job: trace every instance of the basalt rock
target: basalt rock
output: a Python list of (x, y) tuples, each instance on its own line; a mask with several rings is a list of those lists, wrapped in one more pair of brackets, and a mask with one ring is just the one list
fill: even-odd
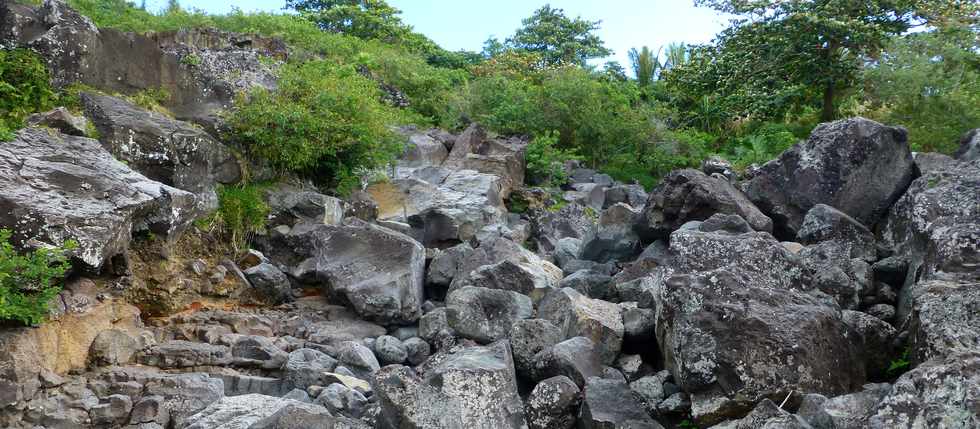
[(806, 213), (814, 206), (821, 203), (834, 207), (867, 226), (873, 227), (886, 215), (890, 206), (900, 197), (916, 174), (907, 139), (907, 132), (902, 128), (890, 127), (862, 118), (853, 118), (819, 125), (812, 133), (807, 141), (793, 146), (778, 158), (765, 164), (745, 186), (746, 196), (773, 220), (775, 236), (782, 238), (794, 238), (801, 227)]

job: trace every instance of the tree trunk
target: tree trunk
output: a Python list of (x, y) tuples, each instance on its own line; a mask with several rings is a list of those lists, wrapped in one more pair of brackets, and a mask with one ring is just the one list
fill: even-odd
[(821, 121), (826, 122), (833, 121), (836, 117), (836, 111), (834, 103), (834, 97), (835, 95), (833, 82), (828, 82), (824, 90), (823, 99), (823, 104), (821, 116)]

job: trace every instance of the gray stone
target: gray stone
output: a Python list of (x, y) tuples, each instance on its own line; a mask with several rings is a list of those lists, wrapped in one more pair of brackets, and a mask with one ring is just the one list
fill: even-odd
[(637, 230), (645, 241), (651, 242), (658, 239), (663, 239), (689, 221), (703, 221), (718, 213), (739, 215), (744, 219), (757, 231), (772, 232), (772, 221), (759, 210), (745, 195), (726, 180), (710, 177), (699, 171), (691, 169), (673, 171), (665, 177), (658, 186), (651, 191), (646, 204), (636, 226)]
[(980, 159), (980, 128), (968, 132), (960, 139), (960, 146), (953, 156), (960, 161), (968, 162)]
[(808, 423), (798, 416), (794, 415), (789, 412), (784, 410), (779, 407), (769, 399), (764, 399), (747, 415), (740, 419), (733, 421), (729, 421), (713, 427), (719, 429), (745, 429), (768, 428), (793, 429), (812, 429)]
[(559, 329), (550, 322), (542, 319), (528, 319), (516, 321), (508, 335), (511, 345), (517, 373), (525, 378), (533, 378), (536, 361), (536, 356), (539, 352), (549, 349), (562, 340), (562, 334)]
[(795, 237), (801, 226), (806, 213), (816, 204), (826, 204), (846, 213), (864, 225), (873, 227), (887, 212), (890, 206), (900, 197), (915, 175), (915, 169), (907, 139), (907, 132), (904, 128), (890, 127), (862, 118), (852, 118), (819, 125), (811, 134), (808, 140), (789, 149), (778, 158), (765, 164), (745, 186), (746, 195), (765, 213), (773, 219), (775, 226), (774, 231), (777, 237), (787, 239)]
[(111, 329), (100, 332), (95, 338), (89, 348), (88, 360), (90, 365), (97, 366), (122, 365), (128, 364), (132, 360), (134, 355), (139, 349), (139, 345), (130, 335), (123, 331), (115, 329)]
[(264, 369), (277, 370), (281, 368), (287, 362), (289, 355), (284, 351), (274, 344), (272, 339), (268, 337), (255, 335), (248, 335), (237, 340), (231, 348), (231, 355), (239, 361), (235, 364), (247, 366), (257, 366)]
[(371, 375), (381, 367), (372, 350), (357, 342), (351, 341), (346, 341), (339, 344), (337, 352), (337, 358), (339, 362), (348, 368), (361, 378), (370, 378)]
[(21, 248), (30, 242), (60, 245), (70, 238), (79, 244), (71, 254), (89, 267), (98, 268), (115, 256), (126, 251), (133, 231), (150, 230), (162, 236), (174, 235), (188, 226), (193, 217), (194, 195), (149, 179), (116, 160), (94, 140), (49, 132), (38, 128), (27, 128), (16, 133), (14, 139), (3, 143), (0, 152), (0, 224), (12, 227), (12, 244)]
[(41, 126), (55, 129), (64, 134), (82, 137), (87, 137), (89, 122), (84, 116), (76, 116), (72, 114), (64, 107), (58, 107), (50, 111), (33, 114), (28, 117), (25, 122), (29, 126)]
[(525, 415), (529, 429), (570, 429), (575, 425), (577, 412), (581, 400), (579, 387), (570, 379), (564, 376), (557, 376), (543, 380), (536, 385), (528, 397), (525, 406)]
[(580, 255), (582, 259), (595, 261), (601, 263), (613, 261), (622, 261), (631, 259), (640, 252), (640, 239), (632, 227), (639, 212), (628, 205), (619, 203), (603, 211), (599, 219), (598, 227), (595, 233), (588, 236), (584, 239)]
[(408, 363), (414, 366), (418, 365), (426, 361), (431, 354), (431, 349), (429, 344), (424, 340), (417, 337), (413, 337), (404, 341), (403, 344), (406, 350)]
[(718, 231), (736, 234), (748, 233), (753, 231), (752, 227), (740, 216), (736, 214), (717, 213), (703, 221), (699, 228), (702, 232), (714, 232)]
[(669, 395), (665, 392), (664, 387), (665, 380), (670, 375), (665, 370), (659, 373), (643, 377), (629, 383), (629, 387), (642, 401), (648, 413), (655, 414), (658, 405)]
[(641, 208), (645, 203), (648, 196), (642, 185), (631, 184), (629, 185), (614, 185), (605, 189), (605, 196), (603, 204), (604, 209), (619, 203), (624, 203), (635, 208)]
[(512, 291), (467, 286), (453, 291), (448, 295), (446, 303), (448, 324), (460, 337), (467, 338), (482, 343), (488, 343), (506, 338), (513, 325), (516, 321), (532, 317), (534, 311), (531, 298)]
[(385, 335), (377, 338), (374, 343), (374, 351), (377, 358), (381, 365), (398, 364), (404, 363), (408, 356), (406, 348), (399, 339), (392, 336)]
[(980, 385), (980, 355), (974, 350), (967, 353), (950, 355), (944, 358), (938, 358), (925, 362), (898, 378), (891, 389), (877, 405), (866, 427), (873, 429), (880, 429), (902, 427), (936, 427), (959, 428), (979, 427), (980, 423), (980, 415), (977, 411), (977, 405), (980, 401), (980, 391), (975, 387)]
[(559, 288), (571, 288), (591, 298), (612, 301), (616, 294), (615, 290), (612, 286), (612, 277), (607, 275), (586, 270), (580, 270), (564, 278), (558, 285)]
[(534, 379), (540, 380), (557, 376), (565, 376), (571, 379), (580, 387), (585, 385), (586, 380), (590, 377), (600, 376), (602, 372), (601, 358), (598, 349), (592, 341), (585, 337), (575, 337), (556, 344), (537, 353), (533, 359), (534, 369)]
[(914, 365), (935, 358), (941, 358), (959, 352), (980, 350), (980, 282), (934, 280), (914, 285), (913, 300), (909, 326), (911, 354), (911, 360)]
[(89, 411), (89, 415), (93, 424), (108, 426), (117, 425), (123, 422), (128, 418), (133, 406), (131, 398), (125, 395), (114, 394), (104, 398), (108, 401), (92, 407)]
[(796, 238), (798, 242), (807, 245), (830, 241), (842, 248), (842, 253), (851, 258), (856, 258), (875, 263), (877, 259), (874, 236), (868, 228), (846, 214), (834, 208), (824, 204), (816, 204), (806, 214), (798, 232)]
[(822, 395), (816, 394), (810, 394), (804, 395), (797, 414), (815, 429), (831, 428), (848, 429), (861, 429), (867, 427), (868, 420), (883, 397), (891, 391), (891, 386), (887, 384), (866, 384), (861, 391), (828, 399)]
[[(184, 425), (178, 426), (183, 429), (208, 429), (215, 428), (240, 429), (249, 429), (288, 406), (301, 407), (308, 410), (314, 410), (321, 407), (293, 400), (255, 394), (224, 398), (212, 404), (205, 409), (187, 419)], [(325, 418), (329, 419), (329, 414), (320, 414)]]
[(592, 377), (587, 380), (583, 393), (583, 399), (579, 419), (579, 426), (588, 429), (646, 428), (651, 429), (662, 429), (661, 425), (652, 419), (646, 412), (639, 398), (624, 381), (606, 379)]
[(257, 291), (260, 298), (273, 305), (283, 303), (291, 298), (291, 285), (287, 276), (281, 271), (273, 265), (269, 263), (261, 263), (245, 270), (244, 274), (253, 288)]
[(617, 305), (604, 301), (591, 299), (571, 289), (566, 288), (554, 291), (545, 297), (540, 304), (538, 310), (538, 317), (549, 321), (559, 328), (565, 338), (580, 336), (588, 337), (598, 348), (603, 363), (610, 365), (619, 353), (622, 343), (624, 329), (620, 309)]
[(178, 340), (174, 340), (151, 346), (137, 354), (136, 362), (146, 365), (162, 368), (184, 368), (200, 366), (228, 366), (232, 361), (232, 355), (229, 347), (221, 345), (215, 345)]
[(334, 414), (340, 414), (351, 417), (356, 418), (362, 414), (367, 403), (367, 398), (359, 392), (336, 382), (326, 387), (317, 397), (314, 403), (322, 406)]
[(897, 331), (888, 323), (871, 315), (857, 311), (843, 310), (842, 317), (844, 322), (856, 336), (851, 337), (864, 360), (867, 376), (873, 379), (881, 379), (886, 377), (892, 360), (897, 354), (893, 346), (893, 341), (897, 335)]

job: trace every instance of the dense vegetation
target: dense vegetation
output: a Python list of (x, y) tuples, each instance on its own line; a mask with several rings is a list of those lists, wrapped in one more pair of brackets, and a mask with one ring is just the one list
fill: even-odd
[[(400, 20), (400, 12), (381, 0), (290, 0), (285, 3), (298, 14), (244, 13), (213, 15), (182, 9), (175, 1), (162, 13), (150, 13), (122, 0), (70, 0), (71, 4), (101, 26), (141, 32), (203, 27), (281, 37), (291, 45), (290, 61), (280, 71), (285, 84), (278, 90), (244, 94), (229, 115), (232, 139), (281, 168), (307, 175), (340, 192), (356, 183), (354, 176), (386, 162), (393, 155), (390, 125), (405, 123), (459, 129), (476, 120), (499, 134), (525, 135), (542, 143), (555, 156), (580, 156), (585, 163), (624, 181), (638, 181), (649, 187), (671, 169), (694, 166), (712, 153), (728, 157), (739, 167), (766, 161), (808, 134), (818, 122), (854, 114), (909, 127), (913, 149), (950, 152), (960, 134), (980, 124), (980, 48), (975, 1), (870, 1), (860, 8), (845, 0), (764, 2), (733, 0), (700, 0), (695, 3), (731, 14), (734, 21), (712, 43), (694, 46), (675, 44), (657, 49), (642, 46), (630, 51), (632, 77), (616, 62), (597, 68), (588, 62), (611, 53), (596, 34), (601, 22), (566, 16), (563, 10), (544, 5), (507, 38), (488, 40), (482, 52), (447, 52)], [(402, 91), (410, 103), (406, 109), (384, 102), (378, 83)], [(543, 182), (561, 181), (561, 177), (544, 172)]]
[(52, 107), (56, 96), (49, 83), (49, 74), (43, 62), (37, 55), (26, 49), (0, 49), (0, 141), (5, 141), (12, 138), (12, 131), (21, 127), (26, 116), (31, 113), (48, 109)]
[(62, 290), (60, 282), (70, 266), (66, 256), (66, 251), (75, 248), (74, 242), (69, 242), (62, 248), (41, 248), (24, 254), (18, 253), (10, 242), (11, 234), (10, 230), (0, 230), (0, 323), (11, 321), (27, 325), (35, 325), (44, 321), (49, 311), (49, 301)]

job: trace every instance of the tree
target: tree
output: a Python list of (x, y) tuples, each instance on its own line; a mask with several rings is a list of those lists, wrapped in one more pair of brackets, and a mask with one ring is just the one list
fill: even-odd
[(681, 66), (687, 63), (690, 57), (687, 45), (683, 43), (670, 43), (667, 47), (665, 55), (666, 57), (661, 67), (664, 70), (668, 70), (678, 66)]
[(401, 11), (389, 5), (383, 0), (287, 0), (286, 7), (294, 9), (309, 18), (325, 31), (340, 33), (366, 39), (380, 40), (392, 43), (401, 41), (411, 32), (411, 28), (402, 22), (399, 15)]
[(604, 64), (601, 76), (615, 81), (624, 82), (628, 80), (624, 67), (617, 61), (609, 61)]
[(790, 90), (795, 96), (820, 94), (821, 120), (832, 120), (836, 115), (836, 100), (840, 92), (854, 86), (864, 58), (875, 57), (890, 36), (901, 34), (913, 27), (930, 24), (939, 25), (950, 20), (974, 17), (978, 8), (975, 0), (788, 0), (779, 1), (759, 0), (696, 0), (694, 3), (738, 16), (731, 27), (720, 34), (716, 40), (718, 57), (730, 56), (741, 60), (728, 62), (734, 67), (723, 79), (733, 92), (765, 93), (765, 89)]
[(568, 18), (562, 10), (545, 5), (534, 12), (532, 16), (522, 21), (523, 27), (517, 30), (515, 34), (506, 41), (511, 48), (540, 54), (547, 65), (574, 64), (584, 66), (587, 60), (611, 55), (612, 51), (606, 48), (603, 42), (594, 32), (600, 28), (601, 21), (589, 21), (578, 17), (574, 19)]
[(648, 86), (653, 84), (661, 65), (659, 61), (659, 52), (655, 56), (647, 46), (643, 46), (639, 51), (635, 48), (631, 49), (628, 55), (639, 86)]

